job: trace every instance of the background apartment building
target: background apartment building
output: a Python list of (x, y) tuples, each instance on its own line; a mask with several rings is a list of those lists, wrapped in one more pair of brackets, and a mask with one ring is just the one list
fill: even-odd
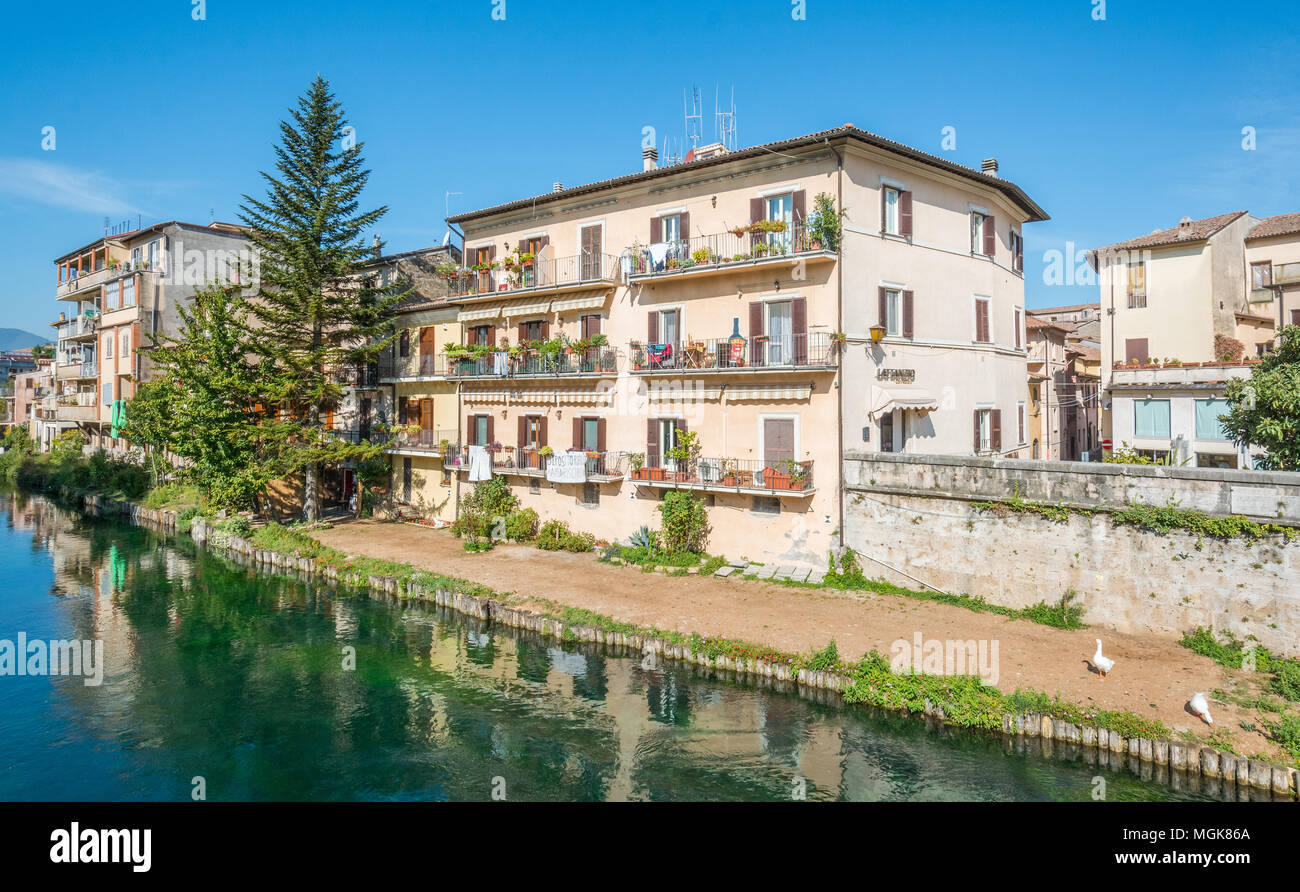
[[(995, 163), (978, 172), (848, 127), (732, 152), (704, 146), (690, 162), (660, 168), (653, 149), (644, 150), (641, 172), (451, 217), (464, 231), (463, 265), (449, 277), (450, 301), (409, 313), (393, 361), (406, 371), (391, 378), (407, 397), (404, 417), (410, 425), (412, 386), (455, 382), (459, 412), (449, 417), (450, 400), (422, 395), (416, 447), (394, 452), (397, 492), (416, 503), (419, 451), (430, 453), (429, 469), (450, 494), (469, 477), (467, 446), (488, 446), (494, 473), (506, 475), (526, 506), (602, 536), (623, 539), (641, 525), (657, 526), (657, 502), (668, 489), (692, 488), (707, 500), (716, 551), (770, 560), (822, 564), (839, 522), (840, 459), (844, 446), (961, 454), (1013, 452), (1025, 444), (1026, 381), (1021, 224), (1046, 217), (1015, 185), (997, 177)], [(839, 247), (826, 223), (846, 207)], [(695, 437), (695, 455), (680, 451)]]
[[(1255, 451), (1240, 449), (1225, 438), (1216, 417), (1226, 410), (1226, 380), (1249, 373), (1241, 365), (1273, 348), (1281, 326), (1300, 323), (1300, 213), (1259, 220), (1243, 210), (1200, 220), (1183, 219), (1177, 226), (1090, 252), (1090, 261), (1098, 273), (1103, 310), (1102, 333), (1103, 428), (1117, 449), (1127, 443), (1149, 454), (1196, 466), (1247, 467)], [(1142, 374), (1159, 368), (1159, 375)]]
[(126, 441), (112, 435), (115, 404), (120, 409), (150, 372), (149, 360), (137, 350), (150, 343), (150, 334), (176, 334), (180, 321), (178, 308), (198, 290), (220, 280), (239, 281), (242, 261), (248, 262), (248, 244), (239, 227), (219, 222), (204, 226), (172, 221), (99, 239), (57, 258), (56, 298), (67, 306), (55, 323), (57, 342), (55, 361), (56, 419), (60, 426), (81, 428), (90, 448), (126, 449)]

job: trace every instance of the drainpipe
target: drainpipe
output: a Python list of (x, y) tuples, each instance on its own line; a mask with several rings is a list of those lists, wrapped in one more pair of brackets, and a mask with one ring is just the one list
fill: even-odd
[[(837, 464), (835, 476), (837, 483), (835, 491), (838, 517), (838, 540), (841, 548), (845, 547), (845, 506), (843, 480), (844, 458), (844, 399), (843, 390), (845, 351), (841, 351), (840, 366), (837, 372), (837, 415), (836, 419), (837, 439)], [(842, 227), (836, 267), (837, 281), (837, 298), (836, 302), (837, 320), (836, 331), (844, 332), (843, 294), (844, 241), (846, 236)], [(831, 145), (827, 139), (823, 141), (837, 159), (837, 214), (843, 211), (843, 192), (844, 158), (842, 152)]]

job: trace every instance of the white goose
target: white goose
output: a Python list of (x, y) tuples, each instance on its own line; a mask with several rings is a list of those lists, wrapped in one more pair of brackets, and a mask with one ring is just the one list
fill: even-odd
[(1098, 670), (1100, 680), (1105, 680), (1108, 674), (1114, 667), (1115, 661), (1102, 655), (1102, 643), (1101, 639), (1095, 639), (1097, 647), (1096, 651), (1091, 661), (1094, 666)]
[(1194, 713), (1201, 718), (1208, 724), (1212, 725), (1213, 721), (1209, 709), (1207, 697), (1204, 693), (1196, 692), (1190, 700), (1189, 704)]

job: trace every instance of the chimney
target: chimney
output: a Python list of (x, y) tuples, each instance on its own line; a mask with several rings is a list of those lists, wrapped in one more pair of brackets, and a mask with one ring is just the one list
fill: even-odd
[(999, 166), (996, 158), (985, 158), (982, 163), (982, 172), (987, 175), (993, 177), (997, 177)]
[(643, 170), (646, 171), (657, 169), (658, 153), (657, 148), (652, 145), (643, 147), (642, 151), (643, 161)]
[(372, 245), (371, 247), (373, 258), (377, 260), (381, 258), (382, 252), (381, 241), (378, 235), (375, 234), (372, 239)]
[(563, 184), (560, 182), (554, 182), (552, 189), (553, 193), (562, 192), (564, 188)]

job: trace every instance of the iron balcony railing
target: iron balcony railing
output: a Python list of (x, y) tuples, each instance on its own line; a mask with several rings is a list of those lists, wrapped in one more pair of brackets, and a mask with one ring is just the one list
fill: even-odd
[[(496, 446), (487, 448), (493, 470), (501, 475), (545, 476), (553, 454), (544, 454), (541, 447), (519, 447)], [(590, 451), (570, 449), (568, 453), (585, 452), (584, 473), (586, 481), (623, 477), (627, 454), (615, 451)], [(458, 464), (468, 466), (471, 447), (466, 446), (461, 449)]]
[(506, 261), (493, 261), (489, 268), (480, 269), (468, 268), (457, 271), (454, 276), (446, 278), (452, 297), (462, 297), (490, 294), (523, 292), (615, 281), (619, 270), (618, 257), (601, 253), (591, 253), (559, 258), (537, 259), (512, 267), (505, 265)]
[(399, 430), (395, 432), (389, 444), (390, 448), (414, 449), (441, 453), (445, 455), (454, 455), (459, 452), (458, 433), (455, 429), (438, 430), (421, 428), (417, 430)]
[(813, 461), (780, 460), (769, 462), (754, 459), (704, 458), (684, 461), (671, 458), (651, 455), (637, 456), (630, 461), (630, 478), (634, 481), (670, 486), (682, 485), (721, 489), (758, 490), (769, 492), (801, 492), (813, 489)]
[(62, 298), (89, 288), (104, 284), (113, 279), (138, 272), (161, 271), (161, 263), (158, 270), (153, 270), (148, 262), (142, 262), (134, 264), (129, 261), (121, 261), (109, 266), (102, 266), (92, 271), (86, 271), (78, 275), (73, 275), (58, 284), (56, 296)]
[(544, 353), (538, 350), (527, 350), (512, 356), (502, 351), (479, 357), (443, 358), (445, 375), (449, 377), (493, 377), (550, 376), (613, 373), (616, 369), (616, 352), (610, 347), (592, 347), (585, 350), (576, 350), (553, 353)]
[(623, 253), (622, 257), (624, 278), (677, 274), (692, 270), (723, 267), (733, 264), (746, 264), (778, 258), (829, 251), (818, 235), (810, 232), (803, 222), (786, 223), (784, 231), (727, 232), (647, 245), (635, 245)]
[(838, 345), (827, 331), (773, 337), (763, 336), (750, 339), (695, 339), (661, 343), (631, 342), (630, 347), (631, 366), (633, 371), (716, 371), (741, 368), (834, 367), (838, 360)]
[(64, 339), (93, 335), (99, 331), (99, 318), (95, 316), (79, 316), (75, 318), (62, 323), (57, 328), (57, 338)]
[(380, 375), (379, 362), (373, 363), (364, 363), (339, 369), (336, 375), (336, 380), (339, 385), (368, 388), (378, 387)]
[(80, 364), (80, 376), (85, 378), (98, 376), (98, 365), (97, 360), (83, 360)]

